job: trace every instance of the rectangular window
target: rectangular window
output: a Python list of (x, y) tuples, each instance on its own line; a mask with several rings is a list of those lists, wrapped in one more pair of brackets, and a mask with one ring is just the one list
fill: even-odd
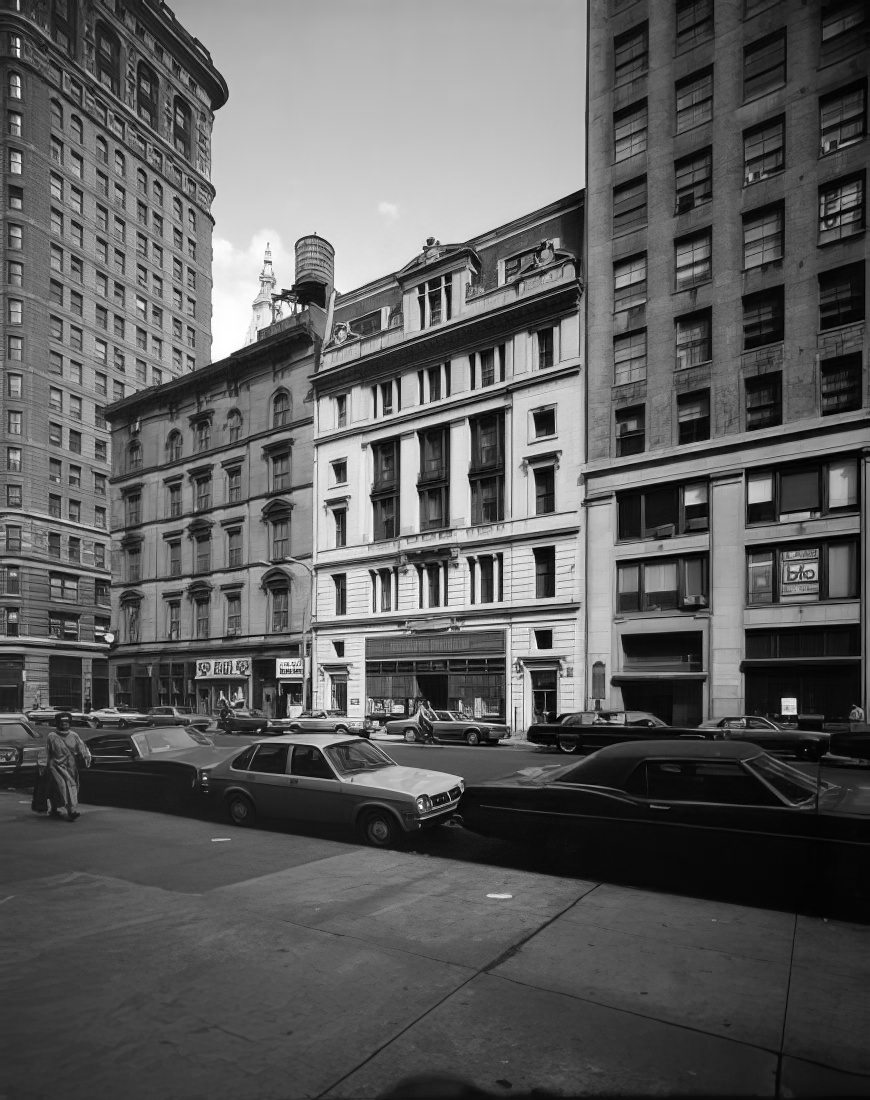
[(712, 150), (708, 148), (675, 161), (675, 214), (682, 214), (712, 199)]
[(535, 568), (535, 599), (551, 598), (556, 595), (556, 577), (555, 546), (533, 548)]
[(210, 572), (211, 568), (211, 539), (210, 535), (201, 535), (196, 538), (195, 543), (195, 567), (198, 574)]
[(751, 431), (776, 426), (782, 423), (782, 393), (781, 372), (774, 372), (745, 380), (746, 418), (746, 430)]
[(643, 329), (613, 338), (614, 360), (614, 385), (621, 385), (645, 379), (647, 366), (647, 331)]
[(618, 162), (645, 151), (647, 147), (647, 130), (648, 122), (647, 101), (643, 100), (622, 110), (615, 112), (613, 118), (614, 140), (614, 160)]
[(747, 524), (800, 520), (844, 512), (855, 512), (858, 508), (858, 478), (857, 463), (854, 458), (846, 458), (825, 464), (791, 465), (774, 470), (747, 474), (746, 490), (747, 508)]
[(700, 607), (706, 607), (708, 602), (707, 556), (694, 555), (669, 559), (659, 559), (630, 563), (620, 563), (617, 568), (617, 612), (654, 612), (678, 610), (695, 611)]
[(864, 186), (865, 178), (863, 174), (836, 181), (819, 188), (819, 234), (818, 241), (820, 245), (843, 239), (863, 232), (865, 223)]
[(711, 230), (707, 229), (703, 231), (675, 241), (675, 284), (677, 290), (685, 289), (710, 280), (712, 256)]
[(678, 444), (683, 445), (710, 439), (710, 405), (709, 390), (703, 390), (677, 396)]
[(545, 369), (554, 365), (555, 359), (555, 329), (552, 327), (537, 330), (536, 336), (537, 365), (538, 369)]
[(616, 262), (613, 267), (614, 279), (614, 302), (613, 311), (616, 313), (645, 306), (647, 298), (647, 253), (641, 253), (626, 259)]
[(472, 524), (481, 524), (499, 522), (504, 519), (504, 475), (505, 469), (504, 416), (501, 412), (473, 418), (470, 422), (471, 440), (471, 461), (469, 471), (469, 481), (471, 492)]
[(389, 440), (374, 445), (372, 449), (374, 468), (374, 476), (371, 498), (374, 519), (373, 534), (374, 540), (392, 539), (398, 537), (399, 529), (399, 466), (400, 460), (398, 440)]
[(420, 329), (424, 329), (432, 325), (442, 323), (451, 319), (452, 313), (452, 277), (448, 273), (420, 285), (417, 289), (418, 317)]
[(290, 548), (290, 523), (288, 519), (277, 519), (272, 521), (271, 528), (271, 554), (273, 559), (280, 559), (288, 556)]
[(169, 640), (177, 641), (180, 640), (180, 625), (181, 605), (179, 600), (170, 600), (167, 604), (167, 636)]
[(125, 498), (125, 517), (127, 526), (133, 526), (138, 525), (141, 521), (141, 495), (138, 493), (129, 493)]
[(642, 453), (645, 449), (645, 411), (643, 406), (635, 406), (630, 408), (617, 409), (615, 413), (616, 453), (618, 457), (625, 457), (633, 454)]
[(226, 633), (229, 635), (239, 635), (241, 632), (241, 595), (233, 594), (226, 595)]
[(761, 267), (769, 263), (781, 261), (784, 253), (784, 211), (782, 203), (776, 205), (753, 211), (743, 216), (743, 261), (745, 270)]
[(241, 467), (234, 467), (227, 469), (227, 495), (228, 503), (239, 503), (241, 500)]
[(709, 526), (708, 495), (708, 485), (705, 480), (681, 485), (669, 484), (642, 491), (632, 491), (618, 495), (618, 539), (624, 541), (645, 538), (661, 539), (700, 530), (707, 530)]
[(713, 0), (677, 0), (676, 11), (676, 46), (678, 52), (689, 49), (713, 37)]
[(167, 486), (167, 513), (170, 518), (176, 518), (182, 515), (182, 504), (181, 485), (176, 483)]
[(786, 33), (784, 29), (746, 46), (743, 51), (743, 94), (744, 100), (757, 97), (784, 85), (786, 81)]
[(613, 233), (616, 234), (632, 230), (647, 223), (647, 179), (644, 175), (613, 188)]
[(676, 351), (676, 369), (681, 370), (711, 361), (712, 357), (711, 310), (706, 309), (676, 319), (675, 325)]
[(553, 513), (555, 509), (555, 469), (552, 465), (533, 468), (535, 495), (535, 515), (544, 515)]
[(195, 479), (195, 511), (203, 511), (211, 508), (211, 494), (212, 480), (210, 475)]
[(648, 24), (644, 23), (614, 38), (614, 87), (624, 84), (644, 75), (648, 70)]
[(181, 541), (177, 539), (167, 541), (168, 573), (170, 577), (178, 577), (182, 575), (181, 546)]
[(347, 546), (347, 512), (346, 508), (335, 508), (332, 512), (333, 516), (334, 538), (334, 546), (338, 548)]
[(857, 352), (821, 362), (821, 415), (831, 415), (856, 410), (862, 408), (862, 354)]
[(784, 336), (784, 288), (780, 286), (743, 297), (743, 347), (745, 351), (781, 341)]
[(865, 316), (865, 266), (862, 262), (856, 263), (819, 274), (819, 328), (823, 331), (864, 320)]
[(858, 598), (860, 592), (858, 562), (858, 543), (852, 539), (838, 542), (824, 542), (779, 548), (760, 549), (747, 553), (747, 602), (750, 606), (777, 603), (815, 602), (828, 599)]
[(346, 574), (334, 574), (332, 577), (334, 588), (335, 603), (334, 601), (335, 613), (338, 616), (343, 616), (347, 614), (347, 591)]
[(201, 639), (209, 637), (210, 629), (210, 599), (207, 597), (200, 597), (195, 600), (194, 606), (195, 612), (195, 637)]
[(290, 455), (286, 453), (284, 454), (274, 455), (271, 459), (271, 467), (272, 491), (287, 491), (290, 487)]
[(713, 112), (713, 72), (711, 68), (688, 76), (675, 84), (676, 130), (680, 133), (711, 119)]
[(860, 141), (865, 137), (867, 126), (867, 87), (866, 80), (823, 96), (819, 99), (820, 155), (827, 156), (842, 148)]

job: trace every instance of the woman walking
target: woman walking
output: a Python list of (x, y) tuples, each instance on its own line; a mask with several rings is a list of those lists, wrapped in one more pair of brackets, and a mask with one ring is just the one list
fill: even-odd
[(78, 790), (79, 786), (77, 756), (81, 759), (83, 766), (88, 767), (91, 762), (90, 752), (80, 737), (71, 727), (71, 715), (67, 712), (59, 712), (55, 717), (56, 730), (49, 734), (47, 740), (47, 763), (50, 780), (56, 791), (56, 797), (51, 798), (52, 806), (50, 816), (61, 817), (58, 805), (63, 805), (67, 813), (67, 820), (74, 821), (80, 816), (78, 809)]

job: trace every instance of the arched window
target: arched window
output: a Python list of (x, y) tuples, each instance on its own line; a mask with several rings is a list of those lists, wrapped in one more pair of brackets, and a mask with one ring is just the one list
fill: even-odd
[(174, 219), (181, 222), (183, 218), (183, 209), (181, 201), (178, 197), (173, 197), (172, 203), (173, 215)]
[(111, 90), (114, 94), (119, 95), (120, 89), (121, 52), (119, 38), (104, 24), (98, 21), (95, 32), (96, 42), (95, 61), (97, 80)]
[(175, 149), (189, 160), (191, 156), (192, 142), (192, 116), (190, 106), (180, 97), (176, 96), (174, 100), (173, 127), (173, 141)]
[(142, 464), (142, 449), (141, 445), (138, 441), (134, 441), (129, 444), (127, 455), (127, 470), (130, 471), (141, 468)]
[(108, 164), (108, 145), (105, 139), (98, 135), (95, 140), (95, 149), (97, 160), (104, 164)]
[(51, 7), (51, 35), (54, 41), (71, 55), (75, 54), (76, 45), (77, 7), (76, 0), (52, 0)]
[(137, 188), (140, 193), (147, 195), (147, 175), (144, 169), (140, 168), (137, 168)]
[(83, 124), (81, 118), (76, 115), (70, 115), (70, 126), (74, 138), (79, 144), (83, 144)]
[(273, 427), (279, 427), (289, 425), (291, 417), (291, 408), (290, 395), (285, 391), (281, 391), (273, 397)]
[(241, 414), (236, 408), (228, 412), (227, 421), (228, 442), (235, 442), (239, 440), (241, 436), (242, 424), (242, 418)]
[(159, 86), (159, 80), (154, 70), (144, 62), (140, 62), (137, 71), (137, 89), (136, 104), (139, 117), (153, 129), (157, 130)]
[(202, 420), (195, 425), (195, 443), (197, 452), (202, 452), (208, 450), (210, 446), (210, 442), (211, 424), (209, 420)]
[(50, 111), (51, 125), (58, 129), (63, 129), (63, 109), (61, 103), (55, 99), (50, 100)]
[(166, 442), (167, 457), (168, 461), (173, 462), (180, 460), (182, 456), (183, 446), (183, 439), (181, 433), (177, 430), (171, 432)]
[(8, 97), (11, 99), (22, 99), (22, 79), (20, 74), (15, 72), (8, 73)]
[(124, 604), (123, 611), (123, 622), (125, 630), (125, 641), (128, 643), (137, 643), (140, 639), (141, 605), (139, 601), (130, 600)]

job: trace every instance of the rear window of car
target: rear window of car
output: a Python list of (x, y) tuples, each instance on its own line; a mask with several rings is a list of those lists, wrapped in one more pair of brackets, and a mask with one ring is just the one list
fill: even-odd
[(12, 722), (10, 723), (0, 723), (0, 738), (5, 737), (12, 737), (25, 739), (33, 735), (23, 724)]

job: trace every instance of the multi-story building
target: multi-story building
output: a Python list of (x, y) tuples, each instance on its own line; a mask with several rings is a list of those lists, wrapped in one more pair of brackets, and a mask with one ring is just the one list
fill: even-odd
[(104, 407), (131, 392), (189, 372), (209, 362), (211, 338), (212, 186), (209, 180), (212, 115), (226, 100), (228, 90), (205, 49), (160, 1), (21, 0), (0, 10), (0, 93), (2, 97), (2, 275), (0, 285), (3, 369), (0, 441), (0, 709), (18, 709), (39, 702), (80, 707), (109, 701), (105, 634), (110, 625), (109, 443)]
[(779, 0), (684, 0), (662, 7), (645, 0), (613, 0), (589, 6), (587, 237), (588, 465), (585, 472), (587, 565), (588, 699), (652, 711), (681, 723), (729, 713), (798, 713), (842, 717), (868, 694), (867, 536), (868, 420), (866, 277), (868, 7), (859, 0), (794, 4)]
[(117, 402), (108, 409), (113, 441), (112, 529), (115, 540), (113, 619), (118, 635), (111, 654), (112, 699), (141, 708), (162, 704), (192, 706), (204, 713), (216, 712), (221, 695), (284, 716), (289, 705), (302, 706), (311, 621), (312, 443), (313, 407), (309, 398), (310, 378), (325, 329), (325, 311), (312, 304), (260, 332), (258, 340), (225, 359)]
[(408, 713), (416, 699), (525, 726), (535, 713), (569, 709), (582, 693), (582, 558), (578, 532), (578, 477), (583, 455), (579, 260), (584, 196), (577, 193), (461, 244), (443, 245), (432, 237), (403, 269), (339, 297), (330, 314), (328, 337), (313, 381), (316, 404), (315, 448), (316, 696), (319, 704), (380, 718)]

